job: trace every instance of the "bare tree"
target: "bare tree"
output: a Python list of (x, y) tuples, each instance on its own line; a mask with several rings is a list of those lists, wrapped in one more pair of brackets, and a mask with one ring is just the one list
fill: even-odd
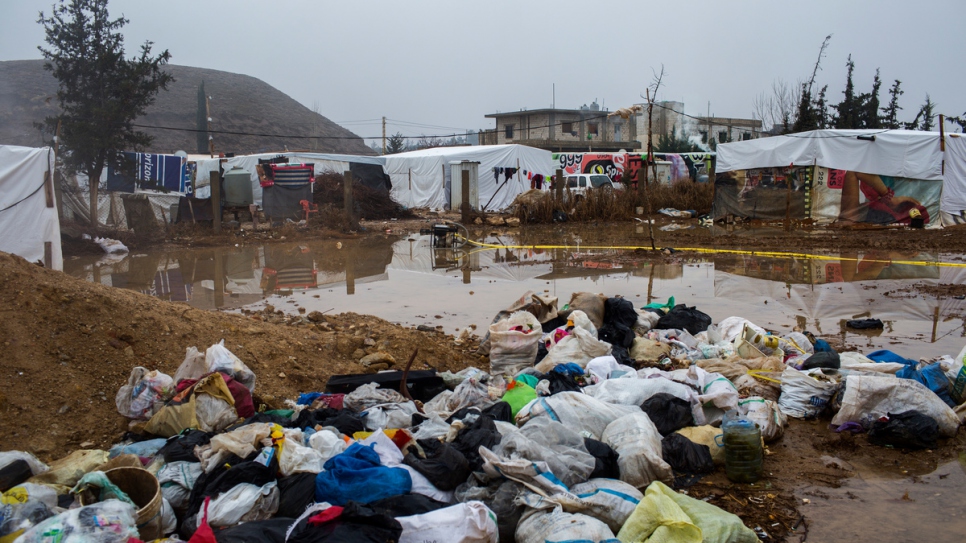
[(769, 130), (777, 126), (781, 126), (784, 133), (788, 131), (795, 121), (802, 85), (801, 80), (794, 85), (780, 78), (773, 81), (770, 94), (764, 91), (759, 94), (753, 101), (753, 117), (762, 121), (764, 130)]

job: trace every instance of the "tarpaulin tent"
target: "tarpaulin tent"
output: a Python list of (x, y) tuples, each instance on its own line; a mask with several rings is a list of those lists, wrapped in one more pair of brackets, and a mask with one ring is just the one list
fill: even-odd
[(929, 222), (938, 223), (940, 207), (948, 213), (961, 213), (966, 207), (966, 146), (959, 134), (946, 134), (945, 154), (939, 133), (901, 130), (818, 130), (802, 133), (722, 144), (717, 149), (714, 214), (715, 218), (730, 214), (761, 219), (783, 219), (787, 213), (796, 219), (811, 218), (819, 222), (829, 222), (841, 219), (870, 222), (909, 222), (911, 210), (918, 210)]
[(330, 172), (341, 174), (347, 171), (352, 171), (358, 181), (371, 188), (379, 188), (388, 189), (388, 184), (384, 174), (380, 176), (386, 157), (298, 152), (284, 152), (237, 156), (223, 159), (217, 158), (196, 158), (197, 169), (195, 185), (195, 197), (206, 198), (210, 197), (210, 172), (218, 172), (220, 160), (225, 160), (224, 172), (238, 166), (251, 174), (254, 200), (257, 204), (262, 204), (262, 188), (259, 182), (256, 169), (259, 159), (268, 159), (280, 156), (288, 157), (290, 163), (313, 163), (315, 176)]
[(511, 144), (457, 147), (440, 147), (385, 156), (386, 171), (392, 180), (392, 199), (409, 208), (420, 208), (440, 209), (449, 207), (452, 187), (451, 172), (451, 163), (465, 161), (479, 162), (478, 173), (478, 193), (481, 207), (488, 203), (487, 210), (500, 210), (509, 206), (519, 194), (531, 188), (528, 175), (537, 174), (551, 177), (556, 166), (549, 151), (521, 145)]
[(0, 145), (0, 233), (0, 251), (19, 255), (31, 262), (41, 261), (51, 269), (63, 270), (59, 219), (52, 181), (54, 154), (51, 148), (35, 148)]

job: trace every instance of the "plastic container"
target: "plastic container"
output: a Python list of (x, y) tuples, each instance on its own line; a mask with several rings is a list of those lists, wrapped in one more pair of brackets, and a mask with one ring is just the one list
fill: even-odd
[(736, 411), (729, 411), (725, 416), (721, 428), (723, 432), (722, 437), (725, 450), (725, 465), (726, 475), (729, 480), (736, 483), (753, 483), (761, 478), (763, 471), (763, 453), (760, 429), (756, 423), (744, 417), (738, 415)]
[(957, 404), (961, 404), (966, 401), (966, 361), (964, 361), (964, 365), (958, 373), (953, 385), (951, 395), (953, 399)]

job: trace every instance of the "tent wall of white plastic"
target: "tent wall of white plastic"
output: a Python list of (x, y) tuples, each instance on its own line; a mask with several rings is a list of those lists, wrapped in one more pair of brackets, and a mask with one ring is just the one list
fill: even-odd
[[(350, 162), (385, 165), (385, 157), (377, 156), (364, 156), (299, 152), (286, 152), (282, 153), (269, 153), (238, 156), (227, 158), (224, 168), (226, 172), (235, 167), (242, 168), (251, 173), (253, 190), (253, 200), (260, 205), (262, 200), (262, 189), (257, 176), (256, 168), (259, 159), (268, 159), (280, 156), (288, 157), (291, 163), (313, 163), (315, 175), (330, 172), (341, 174), (350, 169)], [(195, 186), (195, 197), (207, 199), (210, 195), (210, 172), (217, 172), (221, 158), (204, 158), (196, 161), (197, 167)]]
[(817, 130), (803, 133), (721, 144), (717, 149), (716, 173), (774, 167), (815, 165), (828, 168), (923, 180), (943, 180), (940, 211), (958, 216), (966, 210), (966, 138), (961, 134), (945, 134), (945, 154), (941, 146), (939, 132), (896, 130)]
[[(49, 243), (51, 252), (51, 268), (62, 271), (63, 267), (59, 220), (56, 203), (48, 204), (48, 192), (44, 189), (49, 173), (53, 172), (54, 154), (50, 148), (35, 148), (0, 145), (0, 234), (0, 251), (20, 255), (30, 262), (45, 261), (45, 243)], [(53, 186), (51, 182), (49, 196), (53, 201)]]
[[(393, 200), (409, 208), (441, 209), (449, 206), (447, 185), (450, 181), (450, 162), (469, 161), (479, 162), (479, 200), (481, 207), (489, 202), (488, 211), (501, 210), (509, 206), (519, 194), (530, 189), (530, 183), (524, 171), (551, 177), (554, 172), (555, 165), (551, 152), (527, 146), (510, 144), (500, 145), (434, 148), (385, 156), (385, 169), (391, 179)], [(508, 182), (503, 174), (494, 175), (494, 168), (519, 168)]]

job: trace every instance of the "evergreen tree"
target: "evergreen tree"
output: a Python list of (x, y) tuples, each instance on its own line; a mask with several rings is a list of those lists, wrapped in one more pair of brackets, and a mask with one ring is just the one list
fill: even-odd
[(877, 68), (874, 78), (871, 92), (865, 96), (862, 105), (861, 123), (863, 128), (874, 129), (882, 128), (882, 121), (879, 115), (879, 92), (881, 87), (880, 70)]
[(402, 132), (398, 132), (388, 137), (386, 147), (385, 154), (396, 154), (404, 151), (406, 147), (405, 139), (401, 133)]
[(901, 127), (898, 117), (898, 111), (902, 109), (898, 104), (898, 98), (905, 92), (900, 89), (901, 80), (895, 79), (893, 86), (889, 89), (890, 100), (887, 106), (882, 109), (883, 114), (881, 124), (882, 128), (897, 129)]
[(62, 157), (68, 174), (82, 172), (88, 176), (90, 187), (90, 204), (91, 226), (97, 226), (97, 204), (98, 182), (105, 166), (122, 164), (121, 150), (139, 150), (151, 144), (152, 137), (135, 129), (133, 123), (153, 103), (158, 92), (165, 89), (175, 79), (161, 69), (171, 57), (167, 49), (156, 57), (151, 54), (152, 43), (148, 41), (141, 46), (140, 55), (129, 59), (125, 58), (121, 29), (129, 21), (122, 17), (110, 21), (106, 0), (61, 0), (52, 9), (50, 18), (41, 13), (38, 21), (44, 28), (48, 48), (38, 47), (46, 60), (44, 67), (60, 82), (57, 96), (61, 111), (59, 115), (45, 119), (44, 123), (50, 130), (61, 123), (61, 142), (65, 151)]
[(837, 111), (834, 122), (834, 127), (838, 129), (849, 129), (858, 128), (859, 124), (857, 116), (858, 111), (853, 80), (854, 63), (849, 54), (847, 62), (847, 76), (846, 87), (843, 93), (845, 98), (838, 104), (833, 106)]
[(810, 90), (807, 83), (803, 83), (795, 122), (792, 127), (791, 132), (800, 132), (812, 130), (819, 128), (813, 107)]
[(928, 94), (926, 96), (926, 101), (921, 108), (922, 118), (922, 122), (920, 126), (920, 130), (929, 131), (935, 127), (934, 119), (936, 115), (934, 114), (935, 104), (931, 100)]
[(680, 153), (700, 152), (701, 148), (685, 137), (678, 138), (676, 134), (676, 127), (672, 127), (672, 131), (669, 135), (665, 134), (660, 136), (657, 144), (653, 151), (657, 152)]
[(813, 102), (812, 106), (814, 111), (813, 115), (816, 123), (816, 128), (821, 129), (825, 129), (830, 127), (830, 122), (828, 106), (826, 97), (828, 85), (824, 85), (818, 95)]

